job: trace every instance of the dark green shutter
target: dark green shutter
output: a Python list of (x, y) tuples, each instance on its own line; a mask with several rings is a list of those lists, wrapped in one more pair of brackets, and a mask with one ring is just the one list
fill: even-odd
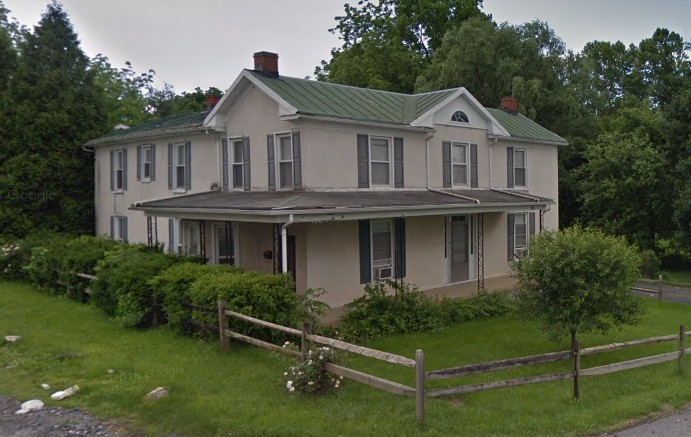
[(123, 176), (122, 187), (123, 191), (126, 191), (128, 187), (127, 183), (128, 175), (127, 151), (127, 149), (123, 149), (122, 151), (123, 161)]
[(507, 231), (508, 249), (508, 259), (509, 261), (513, 260), (514, 254), (514, 234), (515, 214), (509, 213), (507, 215), (508, 233)]
[(443, 180), (443, 187), (448, 188), (452, 188), (452, 177), (451, 154), (451, 142), (442, 142), (442, 148)]
[(267, 135), (267, 145), (268, 167), (268, 190), (276, 190), (276, 181), (275, 160), (274, 137), (273, 135)]
[(394, 188), (404, 188), (404, 155), (403, 138), (395, 137), (394, 140)]
[(151, 144), (151, 154), (150, 175), (150, 181), (154, 181), (155, 179), (156, 158), (156, 144)]
[(536, 226), (535, 219), (536, 221), (536, 216), (535, 212), (530, 212), (529, 215), (529, 232), (530, 236), (534, 236), (535, 234)]
[(120, 233), (121, 233), (123, 242), (126, 243), (128, 242), (128, 218), (127, 216), (123, 216), (120, 220), (120, 224), (121, 228)]
[(396, 279), (403, 279), (406, 275), (406, 241), (405, 218), (396, 218), (394, 221), (394, 242), (395, 260), (394, 258), (395, 276)]
[(222, 154), (222, 187), (225, 191), (229, 189), (229, 161), (228, 140), (224, 137), (221, 142), (222, 151), (221, 156)]
[(136, 171), (137, 177), (137, 181), (141, 181), (141, 164), (142, 146), (140, 145), (138, 146), (137, 147), (137, 153), (136, 151), (137, 159), (137, 167)]
[(173, 172), (173, 143), (169, 143), (168, 146), (168, 187), (171, 191), (173, 188), (173, 181), (174, 177)]
[(478, 173), (477, 150), (477, 144), (470, 144), (470, 177), (471, 187), (475, 188), (478, 187)]
[(293, 132), (292, 135), (293, 166), (293, 189), (302, 189), (301, 157), (301, 149), (300, 132)]
[(115, 163), (114, 164), (115, 157), (115, 153), (112, 149), (110, 152), (110, 181), (111, 191), (115, 191), (115, 173), (114, 169)]
[(507, 188), (514, 188), (514, 171), (513, 164), (514, 166), (513, 160), (514, 156), (513, 151), (513, 147), (507, 147)]
[(169, 218), (168, 222), (169, 230), (169, 253), (175, 253), (174, 240), (175, 240), (174, 235), (175, 235), (174, 224), (174, 220), (173, 218)]
[(359, 223), (359, 245), (360, 277), (360, 283), (363, 284), (372, 282), (371, 259), (371, 248), (370, 225), (370, 220), (362, 220), (357, 223)]
[(111, 239), (115, 239), (115, 234), (114, 230), (115, 226), (115, 216), (111, 216), (110, 219), (110, 235)]
[(185, 144), (185, 189), (190, 191), (191, 187), (191, 177), (192, 173), (191, 164), (191, 142), (187, 141)]
[(242, 139), (243, 149), (243, 189), (247, 191), (250, 190), (251, 185), (250, 162), (250, 141), (249, 137), (245, 137)]
[(368, 135), (357, 134), (357, 149), (358, 171), (358, 188), (369, 188), (369, 140)]

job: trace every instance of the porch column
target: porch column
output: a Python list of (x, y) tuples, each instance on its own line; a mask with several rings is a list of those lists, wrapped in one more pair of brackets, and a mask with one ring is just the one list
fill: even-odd
[(150, 250), (153, 246), (153, 234), (152, 219), (151, 215), (146, 217), (147, 221), (147, 246)]
[(205, 221), (203, 220), (199, 220), (199, 227), (200, 255), (204, 257), (206, 260), (206, 242)]
[(478, 253), (477, 257), (478, 267), (478, 290), (484, 290), (484, 213), (480, 213), (477, 218), (478, 228)]

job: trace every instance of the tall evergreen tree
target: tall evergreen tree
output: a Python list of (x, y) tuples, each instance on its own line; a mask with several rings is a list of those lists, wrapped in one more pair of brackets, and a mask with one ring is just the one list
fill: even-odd
[(94, 184), (93, 155), (81, 149), (83, 143), (108, 131), (102, 93), (95, 84), (93, 71), (89, 70), (89, 61), (81, 49), (79, 41), (66, 13), (60, 3), (54, 1), (48, 5), (37, 27), (18, 44), (19, 54), (14, 72), (10, 79), (7, 93), (12, 102), (5, 115), (12, 124), (8, 137), (9, 156), (0, 164), (0, 186), (4, 188), (0, 205), (0, 227), (2, 233), (20, 236), (37, 229), (77, 233), (91, 232), (93, 228), (93, 190)]

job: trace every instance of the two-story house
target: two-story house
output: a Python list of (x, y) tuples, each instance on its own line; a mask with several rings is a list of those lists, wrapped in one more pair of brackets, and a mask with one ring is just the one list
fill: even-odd
[(297, 291), (321, 287), (329, 291), (324, 300), (336, 308), (363, 294), (363, 284), (382, 278), (402, 279), (434, 294), (466, 295), (480, 288), (494, 289), (509, 273), (508, 260), (525, 253), (530, 235), (545, 228), (557, 228), (558, 167), (556, 150), (567, 141), (518, 113), (516, 99), (503, 99), (500, 109), (485, 108), (464, 88), (410, 95), (279, 76), (277, 54), (256, 52), (254, 70), (244, 70), (210, 111), (172, 117), (116, 132), (87, 143), (95, 149), (97, 233), (135, 242), (164, 243), (169, 251), (205, 255), (211, 263), (229, 263), (253, 270), (293, 272)]

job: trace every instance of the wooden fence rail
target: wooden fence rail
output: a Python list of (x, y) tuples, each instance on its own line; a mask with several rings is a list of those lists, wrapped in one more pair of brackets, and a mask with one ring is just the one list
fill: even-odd
[[(349, 343), (344, 341), (313, 334), (310, 323), (304, 323), (302, 329), (291, 328), (252, 317), (227, 309), (225, 301), (218, 301), (218, 326), (214, 327), (205, 323), (195, 322), (200, 326), (210, 329), (217, 329), (220, 335), (222, 348), (228, 351), (231, 339), (240, 341), (305, 360), (307, 353), (313, 344), (327, 345), (341, 350), (413, 369), (415, 373), (415, 388), (397, 382), (332, 363), (325, 364), (326, 371), (378, 389), (399, 395), (416, 397), (416, 415), (419, 422), (424, 421), (425, 398), (431, 398), (564, 380), (573, 378), (573, 391), (575, 399), (580, 397), (580, 382), (582, 377), (601, 375), (676, 360), (680, 373), (684, 368), (683, 361), (686, 354), (691, 352), (691, 348), (685, 348), (685, 338), (691, 335), (682, 324), (678, 334), (654, 337), (581, 349), (579, 339), (575, 341), (574, 350), (568, 350), (452, 367), (425, 372), (425, 356), (423, 350), (417, 350), (414, 359)], [(449, 379), (533, 365), (537, 365), (573, 359), (573, 370), (511, 379), (433, 389), (426, 389), (426, 381)], [(665, 343), (679, 341), (679, 350), (585, 369), (581, 369), (581, 357), (645, 345)], [(232, 318), (293, 335), (302, 339), (300, 352), (233, 331), (230, 325)], [(193, 308), (209, 311), (203, 308), (187, 305)]]

